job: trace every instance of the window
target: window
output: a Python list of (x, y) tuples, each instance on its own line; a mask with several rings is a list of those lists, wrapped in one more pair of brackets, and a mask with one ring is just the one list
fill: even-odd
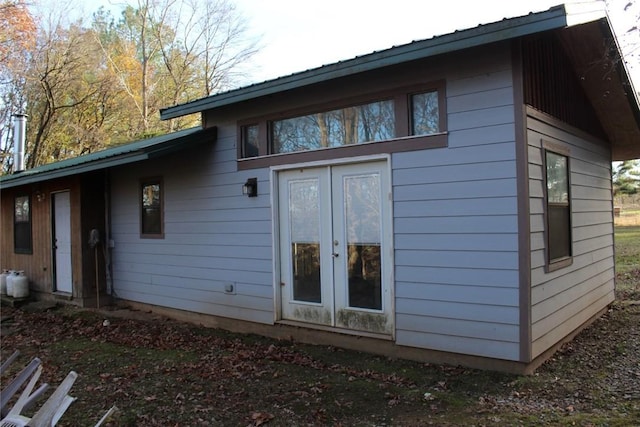
[(370, 142), (380, 141), (392, 139), (395, 134), (395, 120), (393, 110), (393, 101), (381, 101), (358, 106), (354, 106), (282, 120), (272, 122), (271, 128), (272, 132), (271, 137), (273, 153), (286, 153)]
[(546, 206), (547, 262), (550, 271), (570, 264), (572, 253), (571, 218), (570, 184), (569, 179), (569, 160), (568, 156), (551, 151), (545, 149), (546, 185)]
[(163, 197), (162, 182), (160, 178), (145, 180), (141, 182), (141, 237), (163, 238)]
[[(444, 82), (427, 86), (407, 87), (345, 101), (341, 105), (334, 103), (326, 108), (317, 108), (287, 117), (278, 116), (255, 119), (239, 126), (239, 159), (244, 161), (238, 163), (239, 169), (314, 160), (442, 147), (446, 146), (446, 117), (441, 112), (445, 103)], [(284, 158), (276, 155), (287, 154)]]
[(14, 210), (14, 251), (17, 253), (32, 254), (32, 231), (30, 201), (30, 196), (26, 195), (23, 195), (15, 197)]
[(259, 126), (254, 124), (250, 125), (242, 127), (242, 157), (245, 158), (257, 157), (259, 154)]
[(430, 92), (414, 94), (411, 96), (412, 106), (412, 135), (428, 135), (440, 132), (439, 106), (438, 93), (437, 91), (430, 91)]

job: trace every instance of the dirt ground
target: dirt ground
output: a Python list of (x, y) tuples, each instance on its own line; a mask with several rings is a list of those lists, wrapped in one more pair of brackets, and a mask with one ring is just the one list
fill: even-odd
[(99, 311), (41, 304), (28, 305), (20, 309), (1, 307), (1, 355), (3, 360), (16, 349), (22, 354), (1, 379), (3, 388), (33, 357), (41, 358), (44, 369), (41, 379), (56, 387), (71, 369), (80, 374), (70, 393), (77, 398), (58, 424), (62, 426), (93, 426), (114, 404), (118, 409), (107, 426), (403, 426), (640, 426), (640, 228), (626, 228), (617, 241), (617, 300), (606, 314), (564, 346), (531, 376), (518, 376), (454, 366), (440, 366), (385, 358), (363, 353), (231, 333), (175, 321), (141, 312)]
[[(15, 362), (16, 368), (24, 366), (33, 357), (40, 357), (45, 368), (42, 378), (56, 386), (71, 369), (80, 373), (71, 393), (77, 398), (58, 425), (77, 426), (94, 425), (106, 410), (115, 404), (119, 409), (108, 425), (154, 426), (159, 425), (187, 426), (206, 425), (253, 426), (362, 425), (414, 425), (463, 426), (528, 425), (632, 426), (640, 423), (640, 304), (627, 302), (614, 304), (608, 314), (584, 331), (531, 376), (516, 376), (449, 366), (438, 366), (383, 358), (334, 348), (317, 347), (207, 329), (137, 313), (137, 318), (110, 317), (108, 312), (97, 312), (58, 307), (50, 310), (33, 312), (2, 308), (2, 357), (19, 348), (23, 355)], [(3, 386), (14, 372), (3, 377)]]

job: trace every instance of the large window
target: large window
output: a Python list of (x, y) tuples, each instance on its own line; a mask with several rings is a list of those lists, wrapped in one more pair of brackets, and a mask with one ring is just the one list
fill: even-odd
[(548, 265), (551, 270), (570, 264), (572, 255), (571, 216), (570, 184), (569, 179), (569, 160), (568, 156), (551, 151), (545, 149), (546, 185), (547, 259)]
[(273, 153), (286, 153), (300, 151), (387, 140), (394, 138), (395, 134), (395, 120), (392, 100), (387, 100), (307, 115), (272, 122), (271, 131), (271, 143)]
[[(411, 150), (446, 146), (446, 119), (440, 112), (444, 106), (444, 82), (428, 86), (414, 87), (385, 92), (377, 96), (373, 95), (365, 99), (347, 101), (342, 105), (333, 104), (324, 108), (302, 111), (300, 115), (272, 118), (266, 117), (241, 123), (239, 127), (239, 158), (257, 167), (272, 164), (368, 154)], [(287, 153), (287, 161), (280, 157), (264, 158)], [(338, 147), (340, 151), (328, 150)]]
[(30, 207), (31, 205), (30, 196), (26, 195), (16, 196), (14, 202), (14, 251), (18, 253), (32, 254), (32, 234), (31, 211)]
[(159, 178), (154, 178), (141, 181), (141, 191), (140, 195), (141, 209), (141, 236), (152, 238), (163, 238), (163, 195), (162, 180)]

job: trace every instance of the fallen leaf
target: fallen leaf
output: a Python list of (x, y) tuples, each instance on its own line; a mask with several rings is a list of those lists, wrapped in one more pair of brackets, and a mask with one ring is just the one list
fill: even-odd
[(259, 426), (267, 423), (272, 419), (274, 418), (274, 415), (270, 414), (271, 413), (259, 412), (254, 412), (251, 417), (253, 421), (253, 426)]

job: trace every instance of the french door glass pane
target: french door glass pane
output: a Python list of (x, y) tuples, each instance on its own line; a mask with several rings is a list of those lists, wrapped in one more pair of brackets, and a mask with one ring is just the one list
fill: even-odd
[(293, 299), (299, 301), (321, 303), (320, 260), (320, 216), (319, 183), (317, 179), (307, 179), (309, 180), (290, 181), (289, 186), (289, 218), (292, 264), (291, 263), (293, 282)]
[(382, 309), (381, 296), (381, 258), (380, 245), (381, 241), (380, 178), (377, 174), (350, 176), (344, 178), (346, 243), (347, 250), (348, 292), (349, 307), (373, 309)]

